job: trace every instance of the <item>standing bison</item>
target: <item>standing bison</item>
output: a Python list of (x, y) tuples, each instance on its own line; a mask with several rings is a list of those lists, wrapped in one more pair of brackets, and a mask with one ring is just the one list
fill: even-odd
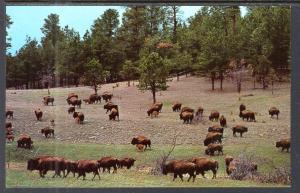
[(119, 159), (118, 161), (118, 165), (117, 163), (118, 168), (122, 168), (125, 167), (128, 169), (129, 169), (133, 166), (135, 161), (137, 161), (133, 158), (130, 158), (126, 157), (122, 159)]
[(111, 112), (109, 115), (109, 120), (116, 120), (116, 117), (118, 117), (118, 122), (119, 120), (119, 113), (118, 109), (114, 108), (113, 109), (112, 107)]
[(207, 146), (211, 143), (213, 143), (217, 142), (222, 143), (222, 133), (219, 133), (209, 132), (206, 137), (204, 141), (204, 146)]
[(151, 140), (146, 138), (147, 137), (141, 136), (136, 136), (138, 137), (134, 137), (131, 142), (132, 145), (141, 144), (145, 145), (145, 149), (147, 149), (148, 146), (151, 150)]
[(112, 166), (113, 170), (114, 168), (113, 173), (117, 173), (117, 169), (118, 159), (110, 156), (108, 157), (103, 157), (97, 161), (99, 165), (98, 164), (99, 168), (103, 168), (103, 172), (105, 172), (106, 168), (110, 174), (110, 170)]
[(172, 108), (173, 112), (177, 112), (181, 110), (181, 108), (182, 104), (178, 102), (175, 102), (172, 106)]
[(180, 114), (180, 119), (183, 120), (183, 123), (191, 124), (194, 117), (194, 114), (190, 112), (183, 112), (181, 113)]
[(289, 152), (290, 146), (290, 139), (283, 139), (277, 142), (276, 143), (276, 147), (279, 148), (281, 147), (281, 151), (284, 151), (284, 149), (288, 150), (286, 151)]
[(100, 175), (98, 170), (99, 166), (98, 162), (95, 160), (80, 160), (78, 161), (77, 162), (77, 169), (78, 175), (77, 179), (82, 176), (83, 176), (83, 180), (85, 180), (86, 174), (87, 173), (91, 173), (91, 171), (94, 175), (92, 179), (93, 181), (96, 175), (98, 175), (100, 181)]
[(105, 91), (107, 92), (104, 92), (101, 96), (104, 101), (105, 99), (105, 102), (107, 102), (111, 100), (113, 96), (113, 94), (109, 92)]
[(113, 104), (115, 103), (109, 102), (104, 105), (104, 109), (107, 110), (106, 113), (110, 112), (113, 108), (118, 109), (118, 105)]
[(73, 115), (74, 120), (75, 118), (76, 123), (81, 124), (83, 123), (84, 119), (84, 114), (80, 112), (74, 112)]
[(278, 116), (280, 112), (278, 108), (275, 107), (271, 107), (269, 110), (269, 116), (270, 114), (272, 119), (273, 115), (276, 115), (278, 120)]
[(39, 109), (38, 109), (34, 111), (36, 117), (38, 121), (41, 121), (43, 114), (43, 112)]
[(212, 121), (218, 121), (219, 119), (220, 113), (217, 111), (212, 111), (210, 115), (209, 116), (209, 120)]
[(6, 110), (6, 118), (11, 119), (13, 119), (13, 114), (15, 113), (11, 110)]
[(240, 133), (241, 138), (243, 134), (243, 133), (248, 132), (248, 128), (244, 126), (238, 125), (234, 126), (232, 129), (234, 138), (235, 136), (236, 138), (236, 133)]
[(43, 96), (43, 101), (44, 105), (49, 105), (49, 103), (51, 103), (53, 107), (54, 99), (54, 98), (50, 96), (45, 96), (44, 98)]
[(183, 183), (183, 174), (189, 174), (189, 177), (187, 181), (189, 181), (192, 177), (194, 182), (196, 177), (195, 173), (196, 169), (196, 165), (193, 163), (186, 160), (173, 160), (165, 164), (163, 164), (162, 171), (163, 174), (166, 175), (169, 173), (173, 173), (174, 174), (173, 181), (174, 181), (178, 175)]
[(211, 159), (203, 157), (195, 157), (188, 160), (189, 161), (195, 164), (196, 175), (201, 174), (205, 179), (205, 171), (207, 171), (211, 170), (213, 172), (213, 176), (212, 179), (216, 178), (217, 171), (219, 167), (218, 161)]
[(245, 119), (248, 121), (256, 121), (255, 118), (255, 113), (253, 111), (247, 110), (245, 110), (240, 113), (240, 117), (244, 120)]

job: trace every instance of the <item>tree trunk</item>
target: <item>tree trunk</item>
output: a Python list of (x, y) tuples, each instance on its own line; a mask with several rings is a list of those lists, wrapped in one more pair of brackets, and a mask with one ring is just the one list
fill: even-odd
[(240, 95), (241, 89), (241, 82), (238, 82), (237, 85), (238, 92)]
[(256, 77), (254, 75), (253, 88), (256, 89)]
[(274, 82), (273, 79), (271, 83), (272, 87), (272, 96), (273, 94), (274, 86)]
[(214, 90), (214, 82), (215, 78), (213, 77), (211, 77), (211, 82), (212, 80), (211, 84), (212, 82), (212, 90)]
[(177, 73), (177, 81), (179, 81), (179, 73)]
[(223, 90), (223, 76), (221, 76), (220, 81), (220, 90)]
[(94, 84), (94, 89), (96, 95), (97, 93), (97, 84)]
[(153, 103), (156, 103), (156, 92), (153, 88), (152, 92), (153, 98)]
[(127, 85), (128, 83), (128, 87), (130, 87), (130, 80), (128, 80)]

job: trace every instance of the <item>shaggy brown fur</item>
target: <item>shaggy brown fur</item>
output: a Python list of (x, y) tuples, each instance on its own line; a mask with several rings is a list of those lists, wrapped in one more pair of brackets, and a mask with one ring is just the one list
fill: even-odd
[(238, 125), (236, 125), (236, 126), (232, 128), (234, 138), (235, 136), (236, 138), (236, 133), (240, 133), (241, 138), (243, 134), (244, 133), (248, 131), (248, 128), (244, 126)]
[(282, 148), (281, 151), (284, 151), (284, 149), (288, 150), (286, 151), (289, 152), (290, 146), (290, 139), (283, 139), (277, 142), (276, 143), (276, 147), (279, 148), (281, 147)]

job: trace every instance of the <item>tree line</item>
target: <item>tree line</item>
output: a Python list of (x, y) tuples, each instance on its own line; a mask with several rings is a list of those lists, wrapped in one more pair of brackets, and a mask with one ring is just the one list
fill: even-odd
[[(239, 6), (204, 6), (193, 16), (186, 20), (182, 20), (182, 12), (179, 6), (131, 6), (126, 8), (122, 16), (122, 22), (119, 21), (119, 12), (115, 9), (108, 9), (96, 19), (90, 28), (81, 38), (79, 32), (68, 26), (60, 26), (59, 15), (51, 14), (45, 19), (41, 30), (43, 35), (40, 41), (27, 37), (26, 42), (14, 55), (7, 53), (7, 87), (43, 88), (47, 83), (49, 87), (77, 85), (81, 84), (93, 86), (96, 93), (99, 84), (124, 80), (128, 81), (128, 87), (132, 79), (139, 79), (139, 88), (152, 91), (154, 99), (156, 91), (167, 89), (167, 77), (175, 76), (179, 82), (180, 75), (192, 73), (210, 78), (213, 91), (215, 87), (215, 80), (220, 80), (220, 89), (223, 89), (223, 80), (230, 75), (230, 72), (237, 72), (244, 67), (251, 70), (254, 81), (258, 80), (263, 83), (271, 79), (280, 79), (284, 73), (289, 73), (290, 63), (290, 7), (247, 7), (247, 13), (242, 18)], [(14, 23), (7, 14), (6, 23), (7, 30)], [(7, 50), (10, 46), (10, 40), (7, 35)], [(241, 81), (237, 81), (239, 87)]]

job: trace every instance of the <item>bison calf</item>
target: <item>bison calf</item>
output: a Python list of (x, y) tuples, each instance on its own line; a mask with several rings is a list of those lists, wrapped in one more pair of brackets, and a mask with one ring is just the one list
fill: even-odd
[(216, 178), (217, 171), (219, 167), (218, 161), (211, 159), (203, 157), (195, 157), (188, 160), (196, 165), (196, 175), (200, 174), (204, 177), (202, 178), (206, 178), (205, 175), (205, 171), (207, 171), (211, 170), (213, 172), (213, 176), (212, 179)]
[(290, 139), (283, 139), (277, 142), (276, 143), (276, 147), (279, 148), (281, 147), (282, 148), (281, 151), (284, 151), (284, 149), (288, 150), (286, 151), (289, 152), (290, 146)]
[(136, 136), (138, 137), (134, 137), (131, 142), (132, 145), (140, 144), (145, 145), (145, 149), (147, 149), (148, 146), (151, 150), (151, 140), (146, 138), (147, 137), (141, 136)]
[(75, 118), (76, 123), (81, 124), (83, 123), (84, 119), (84, 114), (80, 112), (74, 112), (73, 115), (74, 120)]
[(39, 121), (41, 121), (42, 115), (43, 117), (43, 112), (39, 109), (38, 109), (34, 111), (37, 119)]
[(6, 118), (11, 119), (13, 119), (13, 113), (15, 113), (11, 110), (6, 110)]

